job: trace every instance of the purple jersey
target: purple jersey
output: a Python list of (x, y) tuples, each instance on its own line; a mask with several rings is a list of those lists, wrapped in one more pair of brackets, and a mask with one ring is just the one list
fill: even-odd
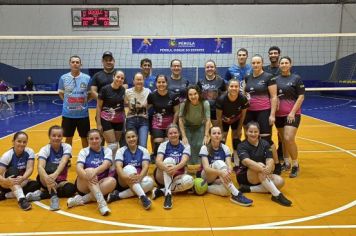
[(139, 146), (137, 148), (134, 154), (126, 145), (118, 150), (116, 154), (115, 161), (118, 161), (123, 163), (123, 167), (130, 165), (134, 166), (137, 170), (139, 174), (140, 173), (142, 169), (142, 165), (144, 161), (145, 162), (149, 163), (150, 161), (150, 155), (147, 149), (143, 147)]
[[(277, 89), (279, 100), (279, 108), (276, 114), (277, 117), (281, 117), (288, 116), (288, 115), (293, 108), (294, 105), (299, 95), (304, 95), (305, 91), (305, 88), (303, 83), (299, 75), (293, 74), (290, 75), (286, 77), (281, 75), (280, 75), (276, 77)], [(296, 113), (297, 114), (301, 114), (301, 110), (300, 107)]]
[[(161, 143), (158, 149), (157, 153), (163, 155), (163, 160), (169, 157), (174, 159), (176, 163), (176, 164), (180, 163), (184, 154), (185, 154), (190, 157), (191, 153), (189, 144), (188, 146), (184, 146), (182, 142), (180, 141), (178, 145), (174, 145), (169, 142), (170, 141), (166, 141), (162, 143)], [(179, 174), (183, 174), (185, 170), (184, 171), (184, 166), (182, 169), (178, 170)]]
[(0, 166), (4, 166), (7, 170), (9, 167), (13, 167), (17, 169), (19, 173), (19, 176), (21, 176), (25, 173), (28, 161), (34, 161), (35, 157), (35, 155), (32, 149), (26, 147), (23, 153), (18, 156), (16, 154), (13, 148), (4, 153), (0, 160)]
[(268, 72), (263, 72), (262, 74), (257, 77), (253, 77), (253, 73), (245, 78), (246, 86), (245, 84), (245, 89), (247, 96), (250, 100), (250, 107), (247, 109), (250, 111), (257, 111), (266, 110), (271, 108), (270, 97), (268, 87), (276, 84), (276, 81), (272, 74), (266, 73)]
[[(61, 143), (61, 145), (59, 151), (57, 152), (52, 148), (50, 144), (45, 145), (47, 146), (42, 147), (38, 155), (38, 159), (42, 159), (46, 161), (46, 163), (51, 163), (58, 164), (62, 161), (61, 160), (64, 155), (68, 155), (71, 159), (72, 153), (72, 148), (69, 144), (65, 143)], [(68, 168), (66, 165), (63, 170), (58, 176), (56, 180), (58, 182), (64, 181), (67, 180)]]
[[(82, 164), (84, 167), (84, 169), (89, 168), (96, 168), (101, 165), (102, 165), (105, 160), (110, 161), (108, 162), (112, 163), (112, 150), (106, 147), (102, 147), (100, 151), (98, 152), (97, 152), (93, 150), (89, 147), (88, 147), (81, 150), (78, 155), (77, 164)], [(100, 180), (108, 176), (109, 172), (109, 167), (108, 169), (98, 175), (98, 180)]]

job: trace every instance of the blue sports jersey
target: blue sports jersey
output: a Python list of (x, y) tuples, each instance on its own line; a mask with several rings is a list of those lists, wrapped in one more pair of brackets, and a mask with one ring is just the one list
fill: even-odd
[(0, 166), (4, 166), (7, 170), (10, 166), (16, 168), (19, 172), (19, 176), (21, 176), (25, 173), (27, 165), (27, 162), (31, 160), (34, 161), (35, 155), (32, 149), (26, 147), (23, 153), (19, 156), (17, 156), (13, 148), (11, 148), (8, 152), (4, 153), (0, 160)]
[(137, 148), (134, 154), (126, 145), (118, 150), (116, 154), (115, 161), (118, 161), (123, 163), (123, 167), (130, 165), (134, 166), (138, 171), (139, 173), (142, 169), (142, 163), (145, 161), (150, 162), (150, 155), (147, 149), (143, 147), (139, 146)]
[(236, 80), (240, 81), (240, 90), (243, 91), (244, 85), (244, 77), (245, 77), (252, 73), (252, 68), (250, 64), (247, 64), (243, 67), (238, 66), (240, 65), (234, 64), (233, 66), (229, 67), (225, 75), (225, 77), (224, 79), (226, 84), (228, 84), (228, 81), (232, 79), (238, 79)]
[(209, 162), (209, 164), (213, 164), (215, 161), (220, 160), (225, 162), (227, 157), (231, 157), (231, 155), (229, 147), (224, 144), (221, 144), (218, 150), (213, 150), (213, 156), (210, 155), (208, 149), (206, 145), (203, 145), (201, 148), (199, 155), (202, 159), (202, 157), (207, 157)]
[[(102, 147), (100, 151), (98, 152), (97, 152), (93, 150), (89, 147), (83, 149), (79, 152), (77, 162), (78, 164), (82, 164), (84, 167), (84, 169), (89, 168), (96, 168), (101, 165), (106, 160), (112, 163), (112, 150), (106, 147)], [(109, 167), (108, 169), (98, 175), (99, 180), (108, 176), (109, 171)]]
[(156, 77), (152, 75), (150, 75), (144, 78), (144, 87), (150, 89), (150, 90), (152, 93), (155, 89), (156, 91), (156, 85), (155, 83)]
[(69, 118), (84, 118), (89, 116), (88, 109), (88, 92), (89, 88), (90, 76), (81, 72), (78, 77), (73, 77), (69, 71), (69, 73), (62, 75), (59, 81), (59, 85), (58, 90), (64, 92), (64, 95), (62, 111), (62, 116)]

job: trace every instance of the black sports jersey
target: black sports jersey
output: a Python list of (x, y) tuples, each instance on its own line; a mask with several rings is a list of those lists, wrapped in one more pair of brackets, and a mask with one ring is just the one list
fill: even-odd
[(98, 96), (99, 99), (103, 100), (103, 104), (102, 109), (100, 116), (101, 117), (106, 120), (115, 123), (122, 123), (125, 116), (124, 111), (125, 88), (121, 86), (119, 89), (113, 89), (110, 83), (102, 88)]
[(227, 93), (225, 93), (220, 96), (216, 101), (216, 109), (222, 110), (222, 121), (226, 123), (231, 124), (240, 119), (241, 111), (249, 107), (249, 103), (247, 97), (240, 93), (235, 101), (231, 101), (229, 98)]
[(180, 103), (179, 100), (179, 95), (169, 91), (166, 95), (162, 96), (157, 91), (154, 92), (149, 94), (148, 97), (148, 104), (152, 104), (153, 105), (154, 113), (152, 123), (152, 127), (156, 129), (165, 129), (173, 122), (174, 114), (174, 107)]
[(167, 83), (168, 81), (168, 89), (172, 92), (179, 95), (180, 102), (183, 102), (186, 98), (186, 91), (189, 84), (189, 81), (184, 78), (181, 77), (179, 80), (172, 79), (172, 77), (169, 77)]
[(280, 74), (281, 73), (279, 67), (271, 67), (271, 65), (267, 65), (269, 66), (265, 66), (263, 67), (263, 71), (264, 71), (273, 75), (274, 76), (276, 76)]
[[(116, 70), (111, 71), (113, 72), (108, 73), (103, 70), (98, 72), (92, 77), (91, 86), (96, 86), (97, 88), (97, 92), (99, 93), (103, 87), (107, 85), (112, 83), (113, 81), (113, 77), (116, 71)], [(123, 84), (127, 84), (127, 82), (126, 77), (123, 83)]]
[(257, 77), (253, 77), (253, 74), (248, 75), (250, 76), (245, 77), (245, 90), (247, 94), (247, 97), (251, 98), (250, 99), (250, 106), (247, 110), (253, 111), (257, 111), (270, 109), (271, 107), (269, 92), (268, 87), (273, 85), (276, 84), (276, 81), (272, 74), (265, 72), (262, 73), (262, 74)]
[(256, 162), (260, 162), (266, 164), (266, 160), (269, 158), (272, 158), (272, 152), (270, 144), (265, 140), (263, 139), (259, 139), (259, 142), (257, 146), (255, 146), (249, 143), (246, 139), (238, 145), (237, 149), (237, 153), (240, 160), (241, 165), (246, 168), (247, 167), (243, 165), (242, 161), (247, 158), (248, 158)]
[[(293, 108), (294, 105), (299, 95), (303, 95), (305, 92), (305, 88), (302, 80), (300, 76), (295, 74), (290, 74), (292, 75), (286, 76), (288, 77), (280, 75), (276, 77), (277, 89), (279, 100), (279, 108), (277, 112), (276, 111), (276, 116), (282, 117), (283, 116), (288, 116), (288, 115)], [(301, 109), (300, 109), (295, 113), (297, 114), (301, 114)]]
[(222, 92), (226, 90), (226, 88), (224, 80), (218, 75), (216, 75), (215, 79), (211, 80), (207, 80), (205, 76), (203, 79), (199, 80), (198, 85), (201, 88), (202, 92), (202, 96), (205, 100), (209, 101), (210, 106), (210, 110), (214, 113), (216, 108), (215, 106), (216, 100), (222, 93)]

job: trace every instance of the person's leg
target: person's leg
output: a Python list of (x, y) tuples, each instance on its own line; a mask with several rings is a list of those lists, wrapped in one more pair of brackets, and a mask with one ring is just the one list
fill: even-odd
[(140, 118), (139, 123), (138, 133), (139, 139), (139, 145), (146, 148), (147, 146), (148, 133), (149, 129), (148, 123), (147, 119), (143, 118)]

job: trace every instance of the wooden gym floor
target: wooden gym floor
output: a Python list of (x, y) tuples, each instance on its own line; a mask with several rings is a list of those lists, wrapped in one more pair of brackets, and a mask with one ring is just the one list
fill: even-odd
[[(261, 194), (249, 193), (245, 195), (254, 200), (253, 207), (241, 207), (230, 202), (228, 198), (207, 194), (203, 196), (187, 195), (174, 195), (173, 209), (167, 211), (162, 208), (163, 197), (154, 201), (151, 210), (145, 211), (139, 204), (137, 198), (122, 200), (110, 204), (111, 215), (104, 217), (99, 214), (95, 203), (67, 210), (66, 199), (60, 199), (61, 211), (53, 212), (48, 210), (49, 200), (33, 203), (33, 209), (27, 212), (21, 210), (14, 199), (0, 201), (0, 234), (5, 235), (105, 235), (119, 234), (124, 235), (212, 235), (216, 236), (229, 235), (257, 235), (261, 236), (284, 235), (313, 235), (334, 236), (356, 235), (356, 134), (354, 130), (303, 115), (302, 123), (297, 136), (297, 142), (299, 146), (299, 156), (301, 169), (300, 176), (294, 179), (288, 178), (288, 173), (282, 173), (287, 183), (282, 190), (287, 197), (293, 201), (293, 206), (289, 208), (281, 206), (271, 201), (269, 194)], [(47, 131), (51, 125), (60, 124), (60, 116), (27, 129), (29, 136), (29, 147), (33, 148), (36, 152), (48, 142)], [(69, 175), (69, 180), (74, 182), (76, 157), (80, 148), (80, 138), (74, 137), (72, 166)], [(11, 146), (11, 136), (0, 139), (0, 149), (2, 154)], [(92, 125), (94, 115), (91, 110)], [(36, 170), (31, 177), (36, 178)], [(153, 166), (149, 170), (152, 175)]]

